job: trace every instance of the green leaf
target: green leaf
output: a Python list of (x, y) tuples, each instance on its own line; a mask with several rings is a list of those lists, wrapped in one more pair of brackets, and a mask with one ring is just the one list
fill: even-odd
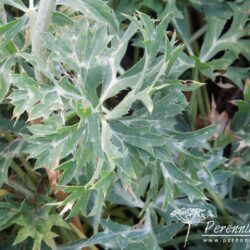
[(235, 131), (239, 130), (250, 123), (250, 103), (239, 100), (240, 101), (235, 101), (235, 104), (239, 107), (239, 111), (236, 114), (232, 122), (231, 128)]
[(64, 26), (67, 25), (72, 26), (74, 25), (74, 21), (68, 16), (63, 13), (56, 11), (53, 13), (52, 20), (53, 25), (54, 23), (60, 26)]
[(157, 240), (159, 244), (163, 244), (171, 240), (178, 232), (183, 226), (183, 224), (181, 223), (175, 223), (168, 226), (159, 226), (156, 230), (156, 234)]
[[(23, 16), (15, 20), (1, 26), (0, 27), (0, 38), (1, 36), (0, 43), (0, 48), (3, 58), (10, 58), (10, 60), (14, 60), (10, 56), (15, 54), (18, 50), (18, 48), (16, 44), (17, 36), (23, 29), (24, 31), (27, 21), (27, 17), (28, 16), (24, 15)], [(5, 80), (7, 85), (8, 83), (8, 77), (7, 77), (3, 79)], [(8, 73), (4, 73), (4, 75), (6, 74)], [(7, 63), (7, 61), (4, 62)]]
[(59, 250), (65, 250), (78, 249), (98, 244), (111, 247), (114, 249), (136, 249), (143, 247), (147, 249), (155, 249), (159, 250), (160, 249), (153, 234), (151, 230), (151, 221), (149, 213), (145, 220), (144, 226), (140, 229), (134, 229), (130, 227), (123, 225), (118, 224), (109, 220), (102, 220), (102, 226), (105, 230), (93, 236), (87, 240), (80, 240), (72, 243), (65, 246), (59, 247)]
[(74, 161), (72, 160), (68, 160), (70, 161), (65, 162), (59, 166), (56, 170), (63, 170), (63, 172), (60, 177), (59, 184), (60, 185), (65, 185), (69, 183), (74, 177), (76, 169), (76, 165)]
[(41, 98), (39, 87), (37, 83), (31, 78), (26, 75), (27, 74), (24, 74), (20, 75), (12, 75), (12, 80), (13, 84), (17, 87), (9, 97), (12, 101), (12, 103), (15, 107), (13, 114), (14, 117), (18, 117), (26, 111), (30, 113), (33, 108), (33, 107)]
[(27, 10), (27, 8), (23, 2), (24, 1), (18, 0), (2, 0), (1, 3), (2, 4), (9, 5), (21, 10), (21, 11), (26, 12)]
[(184, 182), (178, 182), (178, 188), (187, 195), (190, 201), (191, 202), (192, 202), (196, 199), (198, 200), (202, 199), (206, 200), (207, 198), (203, 193), (201, 190), (194, 186), (188, 184)]
[(145, 129), (141, 128), (138, 128), (128, 127), (119, 122), (112, 121), (111, 123), (110, 121), (110, 125), (116, 136), (122, 138), (122, 140), (126, 142), (126, 143), (145, 150), (150, 153), (152, 153), (152, 150), (154, 146), (163, 146), (165, 142), (164, 138), (156, 134), (150, 133)]
[(77, 0), (73, 2), (69, 0), (58, 0), (56, 5), (66, 5), (79, 11), (86, 15), (87, 12), (87, 16), (96, 20), (101, 23), (105, 22), (106, 23), (110, 25), (113, 29), (113, 30), (117, 31), (117, 25), (111, 10), (103, 1), (97, 0), (94, 2), (90, 0)]
[(3, 184), (8, 182), (8, 171), (11, 164), (15, 156), (19, 154), (23, 148), (24, 144), (24, 141), (18, 141), (18, 140), (13, 143), (9, 145), (3, 150), (0, 153), (0, 173), (1, 171), (0, 180), (0, 186), (1, 188)]
[(14, 58), (10, 58), (6, 60), (2, 66), (1, 64), (0, 71), (0, 104), (8, 93), (11, 85), (10, 76), (9, 72), (14, 62)]
[(167, 182), (167, 179), (170, 179), (170, 181), (173, 177), (174, 180), (172, 180), (173, 182), (180, 181), (184, 182), (191, 185), (196, 186), (200, 183), (199, 182), (190, 178), (173, 164), (166, 163), (162, 163), (161, 167), (163, 174), (166, 179)]
[[(241, 38), (248, 34), (248, 30), (244, 28), (248, 18), (248, 15), (242, 11), (239, 7), (235, 5), (233, 11), (233, 17), (232, 15), (233, 20), (230, 29), (226, 33), (222, 34), (222, 31), (227, 20), (219, 18), (213, 15), (207, 16), (208, 28), (200, 53), (200, 58), (202, 62), (207, 62), (220, 51), (229, 50), (233, 51), (237, 54), (242, 53), (240, 52), (246, 53), (245, 48), (244, 42)], [(247, 9), (247, 2), (244, 3)]]

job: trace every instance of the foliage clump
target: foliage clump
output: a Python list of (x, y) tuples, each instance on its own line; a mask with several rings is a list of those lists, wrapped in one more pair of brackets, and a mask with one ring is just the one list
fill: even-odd
[(249, 218), (249, 135), (250, 113), (249, 62), (250, 58), (249, 41), (249, 1), (234, 2), (220, 1), (153, 1), (128, 1), (77, 0), (39, 1), (3, 0), (0, 5), (1, 24), (0, 29), (0, 194), (0, 249), (80, 249), (87, 246), (93, 249), (165, 249), (169, 246), (177, 247), (185, 241), (185, 223), (189, 226), (193, 223), (178, 222), (172, 217), (179, 211), (199, 211), (199, 217), (194, 217), (195, 227), (191, 228), (190, 244), (198, 248), (204, 246), (198, 236), (202, 226), (197, 223), (209, 217), (227, 224), (245, 224)]

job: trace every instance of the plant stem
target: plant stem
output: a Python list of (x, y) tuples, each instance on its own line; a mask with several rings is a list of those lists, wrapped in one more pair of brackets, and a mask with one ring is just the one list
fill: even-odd
[[(193, 117), (191, 127), (192, 125), (192, 129), (195, 129), (195, 123), (199, 110), (199, 114), (203, 117), (206, 117), (210, 112), (210, 104), (209, 100), (206, 86), (202, 86), (202, 87), (198, 89), (192, 93), (191, 102), (190, 106), (192, 107), (192, 111), (196, 110), (195, 111), (197, 112), (191, 114), (195, 117)], [(195, 55), (199, 55), (199, 46), (197, 42), (197, 39), (205, 33), (207, 29), (207, 25), (203, 25), (199, 30), (195, 32), (189, 40), (189, 44), (192, 44), (192, 47)], [(195, 68), (193, 70), (193, 80), (205, 82), (203, 78), (199, 73), (199, 69), (195, 64)], [(188, 18), (190, 26), (189, 25), (190, 33), (192, 32), (191, 26), (192, 28), (192, 19), (190, 18), (190, 14), (188, 10), (186, 8), (186, 14)], [(195, 105), (197, 105), (197, 107), (195, 110)]]
[(28, 173), (30, 179), (31, 179), (33, 183), (37, 183), (39, 179), (39, 174), (35, 171), (32, 170), (33, 168), (30, 164), (28, 160), (22, 155), (19, 158), (19, 159), (21, 162), (23, 166), (27, 172), (27, 175)]
[(29, 0), (29, 9), (33, 9), (34, 7), (34, 0)]
[(32, 190), (35, 190), (36, 188), (33, 181), (32, 180), (29, 175), (30, 174), (25, 173), (19, 165), (18, 165), (13, 161), (11, 165), (11, 167), (16, 173), (22, 181), (28, 185)]
[(188, 230), (185, 238), (184, 245), (184, 249), (186, 246), (189, 235), (191, 226), (190, 222), (188, 225)]
[(6, 24), (7, 22), (7, 17), (5, 9), (3, 4), (0, 4), (0, 16), (3, 24)]
[(205, 25), (203, 26), (193, 34), (189, 41), (190, 43), (190, 44), (197, 40), (197, 39), (205, 33), (207, 29), (207, 25)]
[[(31, 35), (32, 51), (36, 57), (40, 58), (41, 59), (45, 62), (47, 54), (47, 50), (42, 46), (41, 33), (48, 31), (51, 21), (52, 15), (55, 9), (56, 4), (56, 0), (40, 0), (40, 4), (36, 18), (35, 17), (35, 13), (34, 9), (31, 9), (32, 5), (32, 1), (30, 1), (30, 21)], [(46, 78), (40, 73), (38, 69), (35, 69), (35, 76), (37, 81), (42, 82), (46, 81)]]
[[(203, 98), (204, 104), (206, 115), (210, 114), (211, 110), (210, 103), (208, 95), (208, 92), (206, 86), (202, 86), (201, 89)], [(203, 80), (202, 82), (204, 82)]]
[(204, 104), (202, 92), (202, 87), (198, 89), (197, 90), (197, 95), (199, 110), (199, 114), (200, 112), (201, 117), (205, 117), (206, 115), (206, 110)]
[(216, 205), (220, 210), (222, 214), (225, 218), (227, 221), (229, 225), (233, 225), (234, 223), (230, 215), (228, 214), (223, 202), (221, 198), (217, 194), (213, 192), (209, 192), (209, 193), (214, 201)]
[(77, 236), (80, 238), (86, 239), (87, 238), (85, 234), (80, 230), (71, 222), (69, 223), (71, 227)]
[[(70, 225), (73, 230), (76, 234), (76, 235), (82, 239), (87, 239), (87, 236), (81, 231), (72, 223), (70, 223)], [(93, 245), (94, 246), (89, 246), (89, 249), (95, 250), (99, 250), (98, 249), (97, 247)]]
[(28, 198), (33, 199), (35, 198), (35, 194), (32, 192), (27, 188), (21, 184), (16, 181), (13, 180), (9, 180), (7, 184), (14, 189), (23, 194)]
[(139, 59), (140, 49), (139, 47), (135, 47), (134, 49), (133, 58), (133, 64), (136, 64), (137, 63)]
[(194, 130), (195, 130), (195, 123), (198, 112), (198, 107), (196, 94), (195, 90), (192, 94), (190, 103), (191, 117), (191, 129)]
[[(200, 87), (199, 89), (195, 90), (192, 94), (191, 101), (191, 105), (190, 103), (192, 114), (192, 129), (195, 129), (195, 122), (198, 114), (198, 110), (199, 110), (199, 114), (203, 117), (205, 117), (207, 113), (206, 114), (206, 109), (205, 109), (203, 100), (202, 91)], [(193, 70), (193, 80), (198, 81), (199, 81), (199, 72), (197, 68), (195, 67)]]

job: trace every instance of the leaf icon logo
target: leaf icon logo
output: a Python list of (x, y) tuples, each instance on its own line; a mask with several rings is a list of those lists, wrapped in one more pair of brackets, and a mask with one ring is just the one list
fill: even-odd
[(205, 222), (206, 219), (210, 217), (215, 217), (213, 213), (209, 210), (197, 208), (191, 208), (183, 207), (179, 209), (177, 209), (175, 210), (170, 213), (170, 216), (175, 218), (184, 223), (188, 225), (188, 229), (187, 234), (185, 240), (184, 247), (185, 247), (187, 242), (190, 231), (191, 225), (196, 225)]

